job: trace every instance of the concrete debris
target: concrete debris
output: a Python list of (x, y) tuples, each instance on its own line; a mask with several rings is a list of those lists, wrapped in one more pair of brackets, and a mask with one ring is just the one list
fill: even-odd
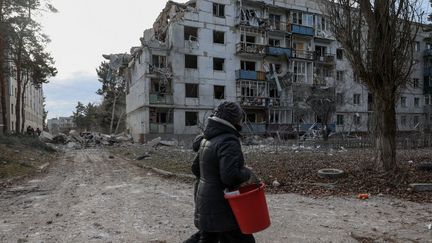
[(77, 142), (82, 143), (86, 142), (85, 141), (76, 130), (71, 130), (69, 133), (70, 137)]
[(156, 147), (162, 139), (163, 138), (160, 137), (156, 138), (148, 142), (147, 145), (151, 147)]
[(57, 144), (66, 144), (68, 141), (69, 140), (66, 134), (62, 133), (60, 133), (53, 138), (53, 142)]
[(44, 131), (42, 131), (41, 136), (40, 134), (39, 138), (42, 142), (49, 143), (53, 142), (54, 137), (49, 133)]
[(274, 180), (272, 184), (274, 187), (279, 187), (280, 185), (280, 183), (276, 180)]

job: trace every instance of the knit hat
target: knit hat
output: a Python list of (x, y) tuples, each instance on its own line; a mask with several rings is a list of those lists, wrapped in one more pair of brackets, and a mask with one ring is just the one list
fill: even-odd
[(219, 106), (215, 108), (213, 115), (219, 118), (227, 121), (233, 125), (237, 125), (238, 124), (242, 121), (244, 112), (240, 105), (234, 102), (227, 101), (223, 101)]

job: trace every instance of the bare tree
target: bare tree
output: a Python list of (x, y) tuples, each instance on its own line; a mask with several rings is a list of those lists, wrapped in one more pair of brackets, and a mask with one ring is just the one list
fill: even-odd
[(324, 140), (328, 140), (329, 130), (328, 126), (331, 121), (332, 117), (336, 110), (335, 92), (334, 88), (329, 88), (311, 87), (311, 96), (307, 97), (306, 102), (309, 106), (312, 111), (321, 121), (321, 131)]
[(386, 171), (396, 171), (398, 168), (396, 160), (396, 103), (401, 91), (409, 81), (413, 66), (413, 44), (417, 35), (419, 27), (417, 23), (421, 18), (419, 13), (420, 7), (418, 1), (400, 0), (334, 0), (330, 1), (324, 0), (323, 4), (324, 10), (328, 17), (328, 22), (333, 30), (336, 39), (344, 49), (344, 53), (358, 77), (366, 86), (372, 94), (374, 102), (373, 117), (373, 131), (375, 136), (376, 156), (378, 166)]

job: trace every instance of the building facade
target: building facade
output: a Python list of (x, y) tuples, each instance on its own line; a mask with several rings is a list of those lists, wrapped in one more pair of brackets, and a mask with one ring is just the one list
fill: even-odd
[(75, 129), (76, 127), (75, 122), (74, 124), (73, 117), (71, 116), (69, 117), (61, 117), (49, 119), (48, 120), (47, 124), (49, 132), (54, 135), (56, 135), (60, 133), (66, 133), (66, 134), (71, 130)]
[[(24, 100), (21, 105), (24, 109), (25, 116), (24, 127), (24, 131), (29, 126), (36, 130), (38, 127), (42, 132), (43, 128), (43, 116), (44, 108), (43, 110), (44, 99), (43, 90), (42, 86), (37, 88), (31, 81), (24, 76), (23, 83), (27, 83), (26, 87), (22, 91), (24, 94)], [(3, 111), (0, 106), (1, 116), (5, 115), (7, 117), (8, 127), (8, 133), (14, 133), (17, 131), (16, 124), (16, 112), (17, 90), (17, 83), (16, 79), (14, 75), (14, 69), (12, 65), (10, 65), (10, 71), (11, 75), (7, 79), (7, 87), (6, 104), (7, 110)], [(3, 120), (0, 120), (1, 133), (3, 131)], [(21, 117), (21, 122), (23, 119)]]
[[(140, 46), (132, 48), (131, 53), (133, 57), (125, 74), (127, 82), (127, 126), (132, 136), (137, 140), (155, 136), (196, 134), (204, 125), (205, 120), (220, 102), (227, 100), (239, 102), (246, 113), (245, 133), (260, 134), (290, 133), (294, 131), (306, 131), (323, 123), (307, 102), (316, 90), (320, 90), (334, 100), (335, 110), (326, 123), (333, 132), (369, 132), (373, 100), (365, 86), (359, 83), (344, 55), (344, 51), (333, 37), (316, 1), (270, 0), (195, 0), (184, 4), (169, 2), (154, 23), (153, 28), (145, 31)], [(424, 33), (419, 33), (415, 56), (416, 64), (411, 85), (404, 90), (397, 108), (398, 130), (403, 131), (423, 130), (432, 122), (431, 111), (432, 69), (432, 53), (424, 42)]]

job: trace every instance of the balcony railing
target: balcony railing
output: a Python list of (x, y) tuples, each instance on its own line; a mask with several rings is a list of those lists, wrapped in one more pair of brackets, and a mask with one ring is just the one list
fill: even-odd
[(241, 54), (263, 55), (267, 54), (266, 53), (266, 46), (262, 44), (248, 43), (237, 43), (236, 46), (236, 53)]
[(154, 93), (150, 93), (149, 98), (149, 103), (152, 104), (162, 104), (171, 105), (174, 103), (173, 100), (173, 95), (171, 94), (164, 94)]
[(299, 50), (295, 50), (294, 48), (292, 55), (293, 58), (297, 58), (311, 60), (315, 60), (315, 53), (311, 51)]
[(268, 46), (266, 49), (266, 54), (272, 56), (281, 56), (292, 57), (292, 50), (291, 48), (287, 48), (279, 47)]
[(249, 96), (239, 96), (237, 99), (241, 106), (246, 107), (260, 107), (267, 108), (274, 107), (272, 108), (279, 107), (288, 107), (289, 105), (289, 101), (288, 99), (284, 99), (271, 97), (267, 97)]
[(297, 24), (290, 24), (289, 27), (289, 31), (293, 34), (297, 34), (301, 35), (312, 36), (312, 38), (315, 34), (314, 28), (313, 27), (305, 26)]
[(335, 65), (335, 56), (330, 54), (326, 54), (322, 56), (318, 56), (317, 54), (316, 59), (317, 63), (323, 64), (326, 65)]
[(165, 123), (161, 124), (157, 123), (150, 123), (150, 133), (157, 134), (169, 134), (174, 133), (174, 125), (171, 123)]
[(290, 24), (284, 22), (278, 21), (269, 21), (268, 24), (268, 30), (271, 31), (278, 31), (289, 32), (289, 28)]
[(240, 70), (239, 70), (237, 70), (236, 73), (236, 80), (242, 80), (240, 79), (247, 80), (258, 80), (262, 81), (266, 80), (266, 77), (265, 72), (259, 71)]

